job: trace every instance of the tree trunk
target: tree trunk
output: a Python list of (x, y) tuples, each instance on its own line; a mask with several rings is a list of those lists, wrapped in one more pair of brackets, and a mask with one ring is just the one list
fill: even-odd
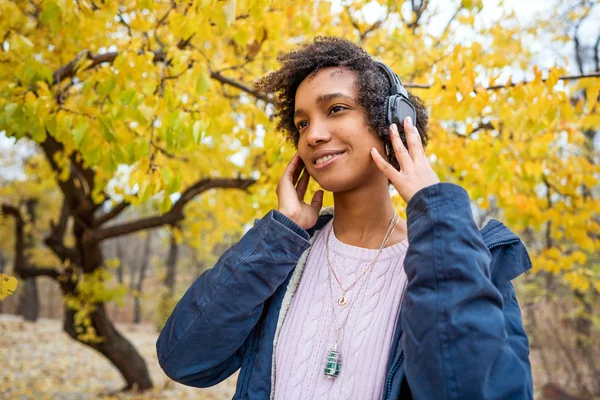
[(151, 234), (152, 233), (148, 232), (146, 238), (144, 248), (144, 252), (141, 264), (139, 268), (139, 277), (136, 286), (137, 295), (134, 298), (134, 323), (139, 324), (141, 321), (141, 302), (140, 298), (142, 294), (143, 287), (143, 283), (149, 263), (151, 247)]
[[(123, 336), (118, 332), (106, 315), (104, 303), (99, 303), (91, 316), (92, 324), (98, 335), (104, 339), (102, 343), (82, 343), (96, 350), (106, 357), (119, 371), (125, 380), (126, 384), (123, 390), (146, 390), (152, 388), (152, 383), (145, 360), (141, 357), (134, 346)], [(80, 341), (74, 328), (74, 317), (75, 311), (67, 308), (65, 308), (64, 330), (74, 339)]]
[(124, 279), (124, 258), (125, 260), (123, 249), (120, 240), (117, 240), (116, 245), (116, 249), (117, 257), (119, 260), (119, 265), (117, 271), (117, 276), (119, 284), (123, 285)]
[[(116, 247), (116, 256), (119, 261), (119, 265), (117, 271), (117, 277), (119, 285), (123, 285), (124, 281), (124, 266), (125, 258), (122, 245), (120, 239), (116, 241), (115, 245)], [(120, 322), (121, 306), (115, 302), (114, 306), (112, 319), (117, 322)]]
[(23, 290), (19, 300), (18, 313), (22, 316), (25, 321), (36, 322), (39, 317), (39, 311), (40, 307), (37, 281), (35, 277), (25, 278), (23, 282)]
[(48, 302), (48, 318), (53, 319), (54, 319), (54, 302), (56, 294), (56, 283), (52, 282), (49, 289)]
[[(36, 277), (24, 277), (23, 288), (19, 301), (18, 311), (25, 321), (36, 322), (39, 317), (40, 307), (38, 286)], [(32, 227), (35, 223), (36, 219), (36, 210), (38, 202), (37, 200), (31, 199), (26, 202), (27, 211)], [(33, 229), (29, 229), (25, 235), (24, 247), (24, 251), (35, 247), (35, 240), (33, 236)], [(29, 264), (29, 259), (26, 255), (24, 263)]]
[(176, 273), (177, 260), (178, 260), (179, 247), (177, 243), (174, 235), (171, 235), (170, 245), (168, 254), (167, 259), (167, 271), (164, 282), (165, 286), (168, 290), (168, 295), (171, 296), (173, 295), (175, 287)]
[[(103, 338), (101, 343), (81, 342), (100, 352), (119, 370), (126, 382), (125, 390), (144, 390), (152, 388), (152, 382), (145, 361), (131, 343), (117, 331), (112, 322), (108, 317), (104, 303), (95, 303), (95, 310), (91, 315), (91, 321), (98, 337)], [(104, 262), (100, 244), (96, 241), (86, 241), (83, 226), (75, 224), (73, 233), (76, 239), (76, 246), (81, 262), (77, 267), (85, 273), (90, 273), (103, 266)], [(76, 311), (65, 308), (64, 330), (72, 337), (78, 341), (74, 316)], [(76, 287), (70, 287), (64, 284), (63, 291), (76, 295)]]
[[(2, 251), (0, 251), (0, 274), (4, 272), (6, 267), (7, 261)], [(3, 312), (3, 303), (4, 302), (0, 301), (0, 314), (4, 313)]]

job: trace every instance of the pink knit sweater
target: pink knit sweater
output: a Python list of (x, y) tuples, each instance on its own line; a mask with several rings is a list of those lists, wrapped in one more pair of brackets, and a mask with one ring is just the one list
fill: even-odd
[[(382, 395), (389, 352), (407, 279), (402, 266), (408, 245), (406, 240), (384, 249), (373, 267), (346, 295), (348, 302), (343, 307), (336, 304), (342, 292), (334, 277), (328, 270), (325, 245), (328, 231), (331, 227), (331, 221), (317, 234), (298, 287), (282, 326), (275, 352), (276, 372), (275, 400), (379, 399)], [(329, 245), (330, 258), (336, 273), (345, 289), (356, 280), (374, 258), (378, 250), (367, 249), (348, 245), (339, 241), (332, 232)], [(339, 376), (331, 381), (324, 374), (326, 356), (336, 340), (331, 311), (335, 311), (339, 327), (348, 318), (344, 328), (340, 331), (342, 364)], [(331, 300), (329, 274), (334, 298)]]

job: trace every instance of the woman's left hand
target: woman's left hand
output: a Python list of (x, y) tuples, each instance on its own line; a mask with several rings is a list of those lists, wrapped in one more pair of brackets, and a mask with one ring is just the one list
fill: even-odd
[(371, 154), (377, 166), (382, 172), (392, 183), (402, 198), (408, 203), (412, 196), (420, 190), (424, 188), (440, 182), (439, 178), (431, 166), (425, 154), (419, 132), (416, 127), (412, 124), (411, 118), (407, 117), (404, 121), (404, 129), (408, 146), (408, 150), (403, 144), (395, 124), (390, 125), (390, 136), (395, 155), (399, 163), (401, 170), (397, 170), (388, 162), (383, 158), (375, 148), (371, 148)]

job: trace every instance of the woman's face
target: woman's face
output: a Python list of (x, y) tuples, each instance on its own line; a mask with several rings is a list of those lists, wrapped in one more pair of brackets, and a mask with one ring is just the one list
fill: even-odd
[(373, 184), (375, 180), (387, 181), (371, 158), (370, 149), (375, 146), (383, 155), (383, 143), (365, 123), (367, 115), (365, 110), (357, 104), (357, 89), (354, 83), (357, 76), (355, 72), (339, 67), (328, 67), (321, 70), (314, 76), (307, 77), (299, 86), (296, 92), (294, 122), (299, 131), (298, 152), (309, 173), (319, 184), (324, 189), (335, 193), (349, 191), (367, 185)]

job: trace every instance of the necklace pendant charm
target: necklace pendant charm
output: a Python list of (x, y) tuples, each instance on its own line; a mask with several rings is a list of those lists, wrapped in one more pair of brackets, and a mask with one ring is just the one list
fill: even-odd
[(328, 379), (335, 379), (339, 375), (341, 368), (341, 353), (337, 349), (337, 344), (329, 352), (327, 358), (324, 373)]
[(340, 299), (339, 297), (338, 303), (340, 306), (344, 306), (347, 302), (347, 300), (344, 294)]

